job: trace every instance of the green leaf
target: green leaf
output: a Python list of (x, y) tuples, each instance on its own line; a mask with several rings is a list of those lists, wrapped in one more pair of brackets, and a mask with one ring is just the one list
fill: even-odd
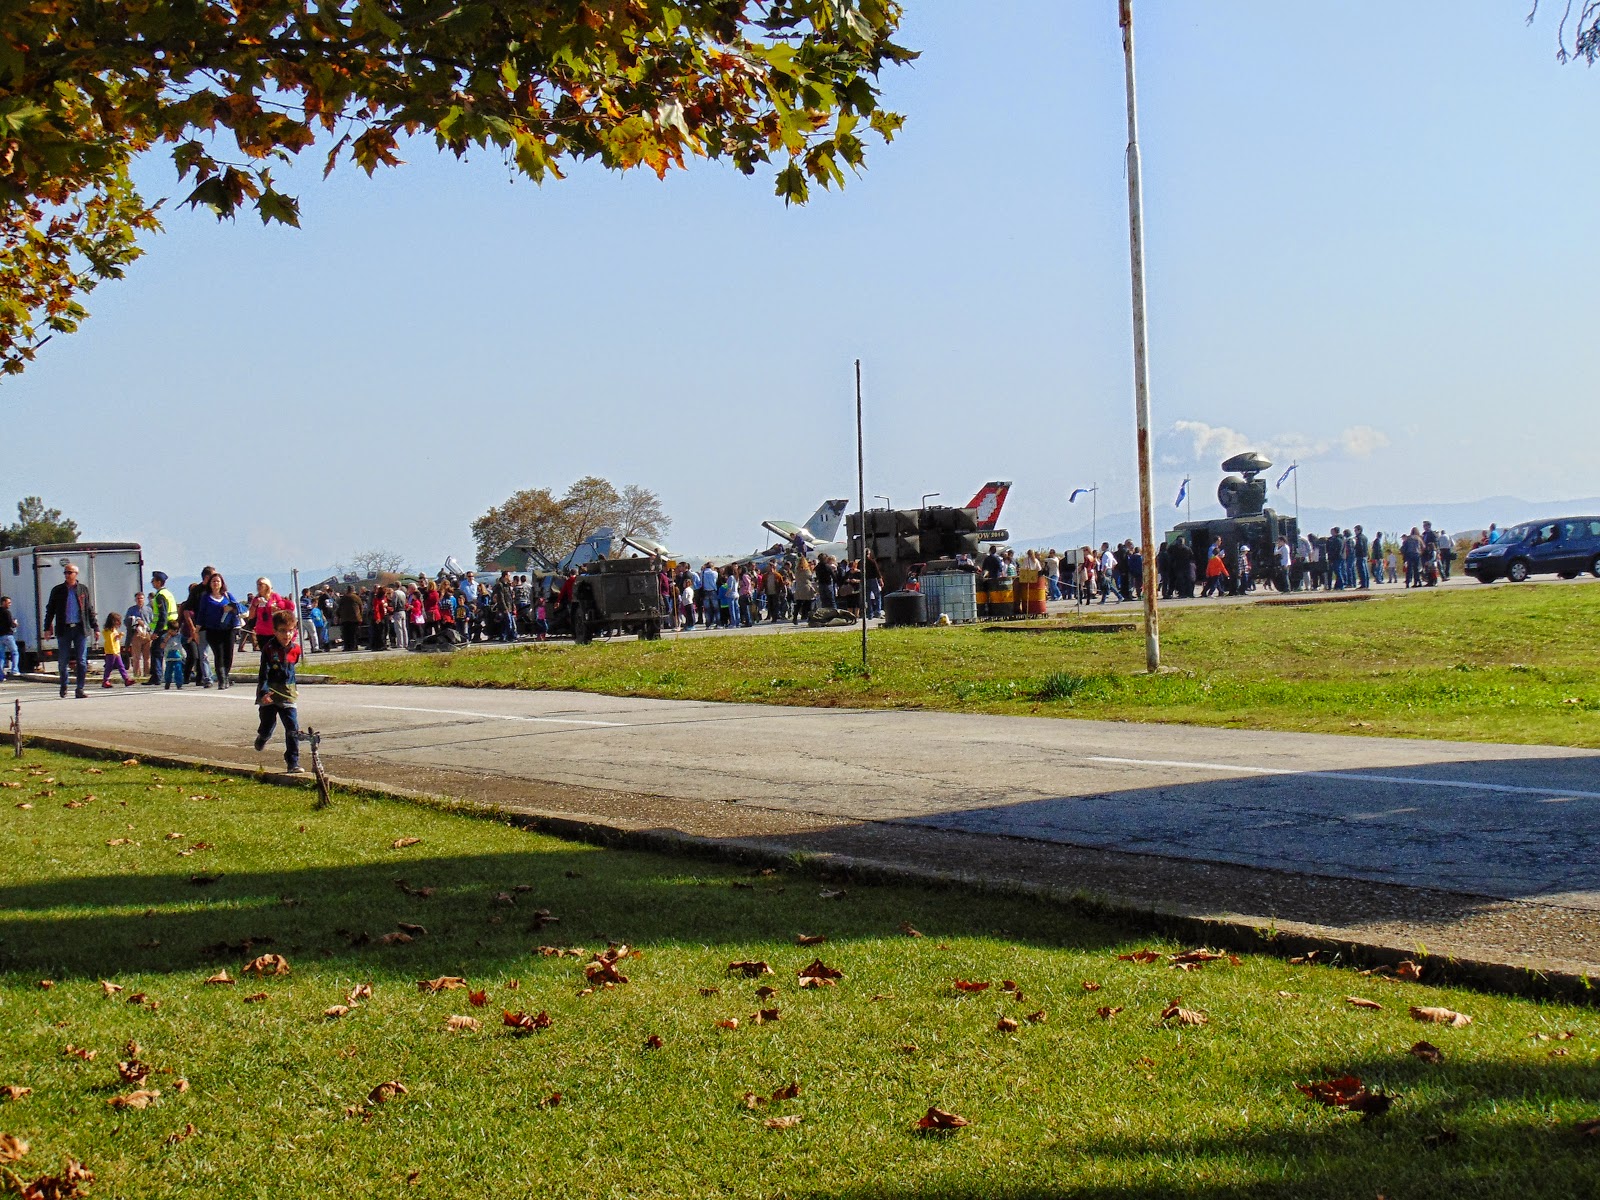
[(803, 204), (809, 199), (809, 187), (804, 174), (797, 162), (792, 161), (777, 174), (775, 194), (783, 199), (786, 204), (794, 203)]
[(299, 229), (298, 203), (296, 199), (269, 188), (261, 196), (257, 203), (258, 212), (264, 225), (276, 222)]

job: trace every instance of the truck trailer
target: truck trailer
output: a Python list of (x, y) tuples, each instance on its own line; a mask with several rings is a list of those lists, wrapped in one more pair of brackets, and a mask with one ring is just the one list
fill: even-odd
[[(132, 604), (135, 594), (144, 590), (142, 548), (136, 543), (92, 542), (0, 549), (0, 595), (9, 596), (17, 625), (16, 635), (24, 670), (35, 670), (41, 662), (55, 659), (57, 651), (56, 639), (42, 637), (43, 618), (50, 591), (64, 580), (64, 567), (70, 562), (78, 567), (80, 581), (88, 586), (94, 607), (101, 620), (111, 611), (122, 612)], [(99, 654), (99, 638), (90, 638), (91, 654)]]

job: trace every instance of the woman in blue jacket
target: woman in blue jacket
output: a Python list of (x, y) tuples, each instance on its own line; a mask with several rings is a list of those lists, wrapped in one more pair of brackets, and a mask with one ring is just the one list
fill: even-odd
[(231, 673), (236, 633), (240, 621), (238, 601), (229, 592), (224, 578), (219, 571), (210, 576), (205, 593), (199, 598), (196, 616), (210, 647), (220, 690), (231, 686)]

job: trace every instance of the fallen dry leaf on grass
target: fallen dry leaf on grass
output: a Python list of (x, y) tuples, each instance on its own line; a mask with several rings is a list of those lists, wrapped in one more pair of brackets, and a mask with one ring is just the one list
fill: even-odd
[(1408, 1053), (1424, 1061), (1437, 1064), (1442, 1062), (1444, 1057), (1440, 1049), (1427, 1041), (1418, 1041), (1409, 1048)]
[(217, 973), (204, 979), (203, 983), (207, 985), (220, 985), (233, 986), (236, 982), (228, 973), (225, 968)]
[(411, 944), (415, 939), (409, 934), (397, 931), (385, 934), (377, 939), (379, 945), (387, 946)]
[(801, 1086), (797, 1081), (790, 1084), (781, 1086), (776, 1089), (769, 1095), (763, 1095), (752, 1092), (743, 1093), (742, 1101), (747, 1109), (754, 1109), (772, 1103), (777, 1103), (788, 1100), (795, 1099), (801, 1093)]
[(765, 1128), (778, 1130), (792, 1128), (800, 1124), (803, 1119), (801, 1115), (795, 1114), (768, 1118), (763, 1121)]
[(136, 758), (129, 757), (121, 761), (121, 765), (126, 766), (136, 766), (140, 765), (140, 761)]
[(1188, 1026), (1202, 1026), (1208, 1023), (1208, 1016), (1202, 1012), (1181, 1007), (1177, 1000), (1173, 1000), (1162, 1010), (1161, 1021), (1172, 1021), (1179, 1025)]
[(264, 992), (259, 992), (244, 997), (244, 1003), (259, 1003), (268, 1000), (268, 994)]
[(195, 1135), (197, 1130), (193, 1123), (186, 1123), (185, 1129), (168, 1135), (164, 1140), (164, 1144), (169, 1146), (178, 1144)]
[(368, 1102), (372, 1104), (381, 1104), (389, 1101), (399, 1096), (408, 1094), (408, 1089), (400, 1082), (396, 1080), (391, 1080), (379, 1084), (370, 1091), (367, 1097)]
[(1600, 1138), (1600, 1118), (1589, 1118), (1574, 1123), (1573, 1129), (1581, 1135), (1587, 1137)]
[(342, 1018), (347, 1015), (353, 1010), (353, 1006), (345, 1005), (333, 1005), (323, 1011), (322, 1016), (326, 1019), (337, 1019)]
[(185, 1093), (189, 1090), (190, 1084), (186, 1078), (180, 1077), (175, 1081), (174, 1090), (180, 1094)]
[(909, 922), (901, 922), (898, 927), (900, 932), (910, 937), (919, 938), (925, 936), (920, 932)]
[(1409, 1010), (1411, 1017), (1418, 1021), (1444, 1024), (1457, 1028), (1464, 1027), (1472, 1023), (1472, 1017), (1444, 1007), (1426, 1007), (1412, 1006)]
[(417, 985), (420, 990), (432, 994), (447, 990), (464, 990), (469, 986), (463, 977), (439, 977), (431, 980), (418, 980)]
[(985, 991), (993, 985), (987, 981), (970, 981), (958, 978), (953, 983), (954, 988), (959, 991), (973, 993)]
[(717, 996), (721, 994), (720, 988), (712, 986), (713, 987), (702, 987), (698, 989), (700, 997), (710, 997)]
[(509, 1010), (503, 1010), (503, 1024), (517, 1033), (525, 1033), (550, 1027), (553, 1021), (544, 1010), (532, 1015), (520, 1011), (514, 1013)]
[(780, 1018), (780, 1011), (777, 1007), (768, 1009), (762, 1009), (746, 1018), (750, 1023), (758, 1025), (766, 1023), (777, 1022)]
[(25, 785), (18, 781), (4, 781), (0, 786), (9, 789), (20, 789)]
[(113, 1108), (122, 1109), (144, 1109), (159, 1099), (161, 1092), (157, 1089), (140, 1089), (129, 1093), (112, 1097), (107, 1103)]
[(819, 957), (797, 971), (798, 985), (802, 988), (815, 988), (835, 985), (836, 981), (844, 977), (842, 972), (826, 965)]
[(137, 1085), (143, 1082), (149, 1076), (151, 1069), (148, 1064), (143, 1063), (136, 1058), (118, 1062), (117, 1067), (120, 1078), (124, 1083)]
[(1382, 1010), (1383, 1006), (1381, 1003), (1355, 996), (1345, 996), (1345, 1002), (1353, 1007), (1372, 1010)]
[(755, 990), (756, 997), (763, 1000), (767, 999), (777, 994), (777, 989), (769, 985), (762, 985)]
[(1102, 989), (1102, 985), (1096, 981), (1088, 980), (1082, 981), (1082, 990), (1087, 993), (1097, 992)]
[(15, 1163), (28, 1154), (30, 1147), (29, 1143), (9, 1133), (0, 1133), (0, 1163)]
[(1421, 965), (1408, 959), (1398, 963), (1394, 969), (1395, 977), (1402, 980), (1415, 981), (1421, 978), (1423, 969)]
[(729, 963), (727, 969), (728, 973), (739, 973), (748, 978), (753, 978), (774, 973), (772, 969), (764, 960), (737, 960)]
[(60, 1174), (39, 1176), (29, 1183), (19, 1185), (22, 1200), (77, 1200), (85, 1195), (84, 1189), (95, 1181), (95, 1174), (83, 1167), (81, 1163), (67, 1158)]
[(917, 1129), (927, 1131), (941, 1131), (957, 1129), (971, 1124), (967, 1119), (956, 1114), (931, 1106), (926, 1114), (917, 1122)]
[(372, 986), (368, 981), (351, 986), (346, 995), (346, 1004), (355, 1004), (372, 997)]
[(109, 840), (105, 844), (110, 847), (137, 845), (132, 839), (123, 837)]
[(402, 837), (394, 840), (391, 844), (391, 849), (400, 849), (415, 845), (420, 843), (421, 839), (416, 837)]
[(84, 1061), (91, 1061), (95, 1058), (97, 1051), (81, 1048), (69, 1043), (62, 1048), (62, 1055), (76, 1057)]
[(825, 900), (835, 900), (844, 898), (847, 894), (846, 889), (829, 890), (831, 889), (824, 889), (819, 892), (819, 898)]
[(636, 955), (625, 943), (611, 946), (595, 955), (583, 968), (586, 979), (592, 984), (626, 984), (629, 978), (618, 970), (618, 963)]
[(31, 1094), (32, 1088), (18, 1085), (2, 1085), (0, 1089), (0, 1101), (15, 1101)]
[(657, 1035), (651, 1034), (645, 1040), (645, 1047), (649, 1049), (656, 1050), (661, 1049), (664, 1044), (662, 1039)]
[(182, 839), (185, 835), (180, 832), (173, 831), (166, 834), (164, 840), (170, 841)]
[(716, 1022), (716, 1027), (729, 1030), (737, 1030), (739, 1026), (739, 1022), (737, 1018), (727, 1018)]
[(153, 1010), (160, 1008), (160, 1002), (149, 998), (146, 993), (140, 992), (136, 992), (127, 997), (127, 1004), (147, 1006)]
[(36, 982), (36, 987), (42, 990), (49, 990), (54, 987), (54, 981), (49, 979), (42, 979)]
[(33, 805), (28, 802), (18, 802), (15, 807), (22, 810), (33, 810)]
[(1171, 965), (1180, 967), (1189, 966), (1199, 966), (1213, 962), (1226, 962), (1230, 965), (1240, 965), (1240, 959), (1235, 955), (1220, 953), (1202, 948), (1198, 948), (1190, 951), (1170, 956), (1168, 960)]
[(1043, 1008), (1032, 1013), (1026, 1014), (1025, 1018), (1029, 1023), (1040, 1024), (1047, 1022), (1047, 1012)]
[(1147, 964), (1162, 961), (1163, 955), (1156, 951), (1148, 949), (1142, 949), (1128, 954), (1117, 955), (1118, 961), (1129, 961)]
[(796, 934), (796, 944), (800, 946), (808, 946), (822, 944), (827, 942), (827, 935), (818, 935)]
[(445, 1030), (450, 1031), (466, 1031), (477, 1032), (481, 1030), (481, 1022), (477, 1019), (470, 1016), (452, 1015), (445, 1020)]
[(484, 1007), (487, 1003), (487, 997), (486, 990), (469, 991), (468, 998), (469, 1004), (475, 1007)]
[(1020, 1026), (1018, 1021), (1008, 1017), (1002, 1016), (998, 1019), (996, 1028), (998, 1032), (1015, 1032), (1019, 1030)]
[(189, 880), (190, 884), (196, 886), (208, 886), (217, 882), (223, 877), (221, 873), (215, 874), (196, 874), (191, 876)]
[(1368, 1116), (1380, 1115), (1390, 1109), (1394, 1098), (1384, 1093), (1369, 1092), (1358, 1076), (1347, 1075), (1338, 1078), (1293, 1085), (1309, 1098), (1324, 1105), (1363, 1113)]
[(418, 924), (403, 922), (396, 922), (399, 930), (414, 937), (426, 936), (427, 932), (426, 928)]
[(1102, 1020), (1110, 1020), (1124, 1010), (1124, 1006), (1102, 1006), (1096, 1010), (1097, 1017)]
[(275, 954), (264, 954), (255, 958), (244, 967), (244, 972), (254, 974), (260, 977), (289, 975), (291, 970), (287, 959), (281, 955)]

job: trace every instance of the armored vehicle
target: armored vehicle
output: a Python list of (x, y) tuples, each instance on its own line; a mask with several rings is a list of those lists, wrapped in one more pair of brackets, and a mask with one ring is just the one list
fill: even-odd
[(652, 557), (627, 557), (593, 561), (581, 565), (574, 590), (571, 616), (573, 639), (578, 644), (588, 644), (597, 632), (631, 632), (646, 640), (659, 639), (663, 615), (659, 584), (660, 560)]

